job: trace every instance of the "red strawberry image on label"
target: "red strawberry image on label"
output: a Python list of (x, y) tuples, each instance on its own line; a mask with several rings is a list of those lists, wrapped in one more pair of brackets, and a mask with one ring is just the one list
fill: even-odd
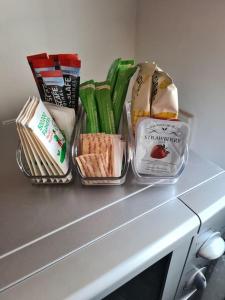
[(152, 150), (150, 154), (151, 157), (157, 159), (161, 159), (166, 157), (170, 152), (168, 151), (167, 150), (165, 146), (166, 145), (155, 145), (152, 149)]

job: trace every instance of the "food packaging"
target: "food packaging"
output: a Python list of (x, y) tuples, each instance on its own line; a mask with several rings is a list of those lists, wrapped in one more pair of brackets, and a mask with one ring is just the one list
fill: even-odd
[(171, 78), (168, 74), (164, 72), (158, 67), (156, 67), (155, 71), (152, 78), (152, 83), (151, 106), (151, 111), (150, 116), (153, 117), (165, 119), (177, 119), (178, 117), (178, 94), (177, 89)]
[(58, 126), (63, 134), (64, 135), (65, 135), (67, 141), (70, 141), (73, 133), (73, 130), (75, 125), (76, 117), (74, 109), (66, 107), (57, 106), (57, 105), (51, 103), (45, 102), (44, 104), (53, 118), (55, 122)]
[(37, 59), (47, 59), (48, 57), (47, 53), (41, 53), (39, 54), (27, 56), (27, 60), (31, 69), (32, 73), (34, 78), (39, 92), (42, 100), (44, 101), (44, 93), (42, 85), (42, 83), (40, 83), (36, 76), (35, 71), (33, 65), (33, 61)]
[(153, 117), (165, 119), (178, 119), (178, 96), (177, 89), (170, 76), (159, 68), (155, 63), (150, 63), (146, 62), (138, 65), (139, 67), (139, 72), (132, 91), (131, 112), (131, 118), (133, 133), (135, 133), (135, 127), (139, 119), (143, 117)]
[(153, 63), (146, 63), (148, 62), (144, 63), (138, 64), (139, 71), (135, 82), (132, 90), (131, 111), (131, 120), (133, 132), (134, 134), (136, 124), (139, 118), (146, 117), (150, 117), (150, 110), (152, 87), (152, 77), (155, 71), (156, 67), (157, 66)]
[(36, 79), (36, 83), (37, 82), (40, 89), (40, 94), (42, 101), (53, 102), (53, 97), (51, 93), (51, 91), (48, 87), (44, 82), (42, 77), (41, 74), (42, 71), (54, 71), (55, 69), (54, 63), (51, 59), (45, 58), (41, 58), (43, 59), (36, 59), (32, 61), (32, 64)]
[(97, 108), (95, 97), (95, 85), (93, 80), (91, 80), (81, 84), (80, 89), (80, 96), (81, 102), (87, 115), (87, 124), (86, 133), (96, 133), (100, 131), (99, 123), (98, 119)]
[(113, 110), (114, 116), (116, 133), (118, 131), (121, 117), (125, 101), (128, 88), (130, 80), (137, 68), (131, 63), (135, 62), (132, 60), (130, 61), (121, 61), (118, 69), (118, 73), (115, 86), (114, 88), (112, 100), (113, 106)]
[[(92, 134), (85, 134), (86, 130), (86, 115), (85, 111), (82, 112), (81, 117), (77, 125), (77, 136), (74, 147), (75, 156), (72, 158), (78, 172), (82, 185), (120, 185), (125, 182), (130, 160), (130, 148), (128, 139), (129, 135), (126, 111), (125, 109), (122, 116), (119, 134), (106, 134), (102, 133)], [(114, 152), (110, 150), (113, 145)], [(106, 163), (103, 163), (105, 159)]]
[(68, 102), (66, 96), (64, 88), (65, 86), (62, 72), (59, 70), (56, 70), (52, 71), (44, 71), (40, 72), (40, 74), (44, 84), (49, 90), (53, 99), (53, 103), (59, 106), (63, 106), (67, 107), (68, 106)]
[(109, 134), (116, 134), (114, 117), (111, 98), (110, 89), (110, 85), (106, 80), (105, 82), (101, 82), (95, 83), (95, 95), (97, 104), (99, 120), (100, 124), (101, 132), (103, 132)]
[[(49, 55), (49, 57), (47, 53), (39, 53), (41, 54), (26, 56), (31, 69), (38, 88), (41, 99), (46, 102), (55, 103), (65, 106), (75, 109), (76, 113), (78, 112), (79, 86), (80, 82), (80, 75), (81, 61), (78, 55), (74, 53), (66, 54), (53, 54)], [(57, 100), (52, 96), (53, 92), (52, 88), (48, 86), (48, 82), (44, 82), (43, 78), (40, 73), (47, 71), (56, 71), (61, 70), (64, 82), (64, 86), (61, 80), (60, 86), (63, 86), (63, 93), (59, 91), (61, 100), (61, 104), (58, 103), (58, 98)], [(52, 76), (56, 78), (58, 76)], [(57, 82), (55, 85), (58, 86)], [(48, 79), (44, 81), (49, 81)], [(58, 89), (61, 90), (61, 88)]]
[[(48, 103), (44, 103), (36, 97), (30, 97), (21, 111), (16, 121), (20, 142), (16, 154), (17, 163), (21, 171), (35, 184), (62, 184), (71, 182), (73, 178), (71, 158), (72, 156), (72, 145), (74, 141), (75, 131), (75, 114), (73, 109), (72, 109), (62, 107), (60, 112), (58, 106)], [(57, 125), (54, 120), (57, 120)]]
[(134, 143), (134, 151), (132, 163), (134, 174), (138, 182), (143, 184), (150, 183), (156, 183), (160, 184), (169, 183), (175, 183), (181, 175), (187, 160), (189, 131), (188, 124), (180, 121), (150, 118), (142, 118), (138, 123), (136, 127), (136, 131)]
[(106, 80), (109, 82), (111, 89), (111, 96), (113, 95), (114, 89), (116, 82), (118, 72), (119, 68), (119, 65), (121, 61), (121, 58), (117, 58), (119, 59), (115, 59), (112, 63), (108, 72)]
[(54, 61), (55, 69), (58, 70), (60, 69), (60, 60), (66, 58), (70, 58), (79, 59), (79, 58), (78, 54), (74, 54), (72, 53), (70, 54), (51, 54), (50, 53), (49, 58)]
[(62, 72), (65, 84), (64, 88), (68, 103), (68, 107), (73, 108), (74, 108), (77, 113), (78, 109), (78, 103), (79, 93), (80, 75), (80, 71), (81, 63), (80, 59), (78, 59), (76, 55), (72, 56), (62, 56), (62, 57), (59, 55), (60, 68)]

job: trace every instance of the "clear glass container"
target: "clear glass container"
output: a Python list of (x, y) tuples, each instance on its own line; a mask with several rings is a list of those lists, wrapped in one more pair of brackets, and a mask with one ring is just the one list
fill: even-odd
[(132, 155), (131, 163), (133, 172), (134, 175), (137, 183), (146, 185), (147, 184), (154, 185), (175, 184), (179, 179), (187, 163), (188, 159), (188, 142), (186, 143), (184, 152), (181, 158), (181, 161), (177, 170), (176, 174), (172, 176), (161, 176), (145, 174), (139, 173), (138, 170), (136, 162), (137, 162), (136, 155), (136, 143), (135, 138), (132, 131), (131, 120), (130, 110), (130, 106), (128, 103), (127, 108), (128, 123), (129, 131), (129, 139), (131, 143)]
[(77, 172), (82, 184), (85, 185), (121, 185), (126, 181), (126, 178), (129, 167), (130, 159), (130, 151), (129, 138), (128, 140), (129, 133), (127, 117), (126, 110), (124, 109), (121, 119), (120, 126), (118, 134), (122, 135), (121, 136), (121, 140), (125, 142), (125, 147), (123, 155), (122, 167), (121, 174), (119, 177), (85, 177), (83, 176), (79, 167), (76, 161), (76, 157), (79, 156), (80, 150), (80, 134), (85, 133), (86, 127), (86, 112), (82, 111), (80, 120), (79, 121), (77, 125), (77, 134), (75, 140), (74, 147), (74, 151), (73, 162), (77, 170)]

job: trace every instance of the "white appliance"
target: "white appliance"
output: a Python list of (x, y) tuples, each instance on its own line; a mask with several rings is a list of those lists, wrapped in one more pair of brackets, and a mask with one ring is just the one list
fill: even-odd
[(181, 280), (177, 298), (190, 299), (188, 298), (194, 299), (221, 300), (225, 298), (225, 289), (224, 285), (225, 271), (224, 257), (225, 247), (224, 236), (225, 238), (225, 172), (190, 192), (179, 197), (180, 200), (196, 214), (199, 218), (201, 225), (197, 235), (194, 238), (190, 250), (185, 268)]
[[(82, 187), (78, 181), (66, 187), (42, 187), (32, 186), (29, 180), (20, 174), (15, 162), (15, 151), (17, 141), (14, 128), (0, 129), (0, 133), (4, 141), (0, 151), (2, 155), (7, 151), (8, 159), (3, 161), (0, 171), (1, 182), (0, 197), (0, 300), (73, 299), (127, 299), (144, 300), (145, 298), (170, 300), (185, 296), (194, 291), (192, 281), (195, 269), (204, 267), (211, 261), (196, 257), (197, 252), (207, 254), (211, 243), (206, 244), (199, 250), (211, 231), (223, 233), (222, 223), (224, 218), (223, 211), (223, 198), (225, 194), (222, 183), (224, 179), (223, 170), (215, 165), (202, 159), (194, 153), (190, 154), (189, 162), (180, 179), (175, 185), (154, 187), (136, 185), (131, 172), (125, 185), (117, 187)], [(216, 233), (212, 238), (214, 244), (223, 244)], [(7, 184), (13, 181), (13, 189)]]

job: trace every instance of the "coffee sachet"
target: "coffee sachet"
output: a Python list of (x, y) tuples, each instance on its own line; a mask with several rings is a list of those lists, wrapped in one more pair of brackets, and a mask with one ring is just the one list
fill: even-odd
[(41, 76), (45, 85), (47, 86), (50, 91), (53, 98), (53, 103), (54, 103), (59, 106), (64, 106), (68, 107), (68, 103), (64, 90), (64, 81), (62, 72), (60, 70), (57, 70), (53, 71), (45, 71), (41, 72)]

